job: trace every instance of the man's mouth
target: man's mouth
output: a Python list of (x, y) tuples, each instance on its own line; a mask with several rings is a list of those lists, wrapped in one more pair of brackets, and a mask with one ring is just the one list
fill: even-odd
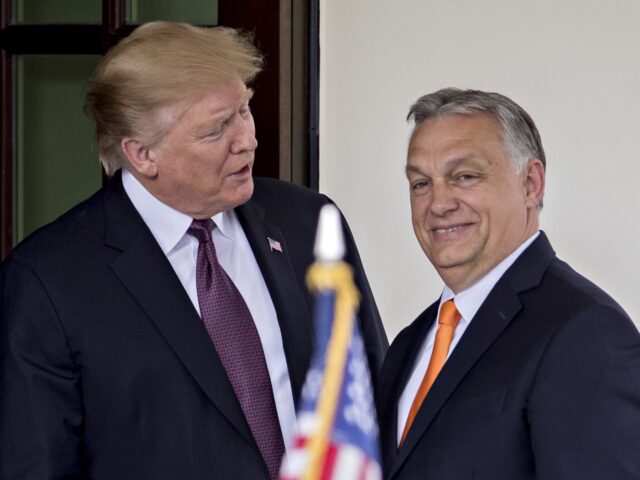
[(457, 225), (441, 226), (435, 227), (431, 229), (432, 233), (438, 238), (444, 240), (453, 240), (464, 234), (468, 230), (472, 224), (470, 223), (455, 224)]
[(433, 230), (437, 233), (447, 233), (456, 231), (460, 228), (462, 228), (462, 226), (452, 226), (454, 227), (441, 228), (437, 228)]
[(252, 165), (248, 164), (230, 174), (231, 177), (241, 177), (250, 174), (251, 170), (251, 166)]

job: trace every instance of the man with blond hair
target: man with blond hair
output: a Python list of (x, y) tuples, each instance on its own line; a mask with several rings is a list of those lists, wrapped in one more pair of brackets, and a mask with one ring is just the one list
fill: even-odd
[[(248, 38), (229, 28), (210, 29), (157, 21), (140, 27), (107, 54), (91, 81), (85, 109), (95, 122), (100, 157), (110, 181), (103, 189), (18, 245), (1, 266), (0, 288), (0, 479), (90, 478), (137, 479), (274, 479), (295, 426), (295, 404), (299, 397), (312, 346), (311, 299), (304, 282), (306, 268), (311, 264), (317, 212), (329, 199), (307, 189), (280, 181), (252, 178), (256, 139), (248, 84), (261, 68), (261, 56)], [(360, 316), (369, 361), (374, 372), (380, 366), (387, 341), (356, 250), (347, 228), (347, 249), (362, 296)]]

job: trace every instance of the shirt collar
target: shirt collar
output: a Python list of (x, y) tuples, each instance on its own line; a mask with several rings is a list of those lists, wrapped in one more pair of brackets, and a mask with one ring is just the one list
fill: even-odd
[[(153, 235), (165, 255), (169, 254), (178, 244), (185, 235), (193, 219), (189, 216), (172, 208), (159, 200), (148, 191), (127, 169), (123, 167), (122, 174), (122, 180), (125, 191)], [(237, 238), (237, 230), (239, 223), (233, 211), (217, 213), (212, 218), (221, 233), (232, 240)]]
[(212, 219), (216, 225), (221, 234), (231, 240), (236, 240), (238, 237), (238, 230), (241, 226), (237, 217), (234, 210), (228, 210), (230, 211), (221, 212), (213, 216)]
[(443, 303), (452, 298), (461, 317), (460, 322), (464, 322), (469, 323), (473, 318), (489, 294), (496, 284), (504, 274), (531, 243), (538, 237), (540, 232), (537, 231), (520, 245), (517, 249), (504, 259), (495, 267), (472, 286), (456, 295), (449, 287), (445, 285), (441, 297), (438, 312), (438, 316)]

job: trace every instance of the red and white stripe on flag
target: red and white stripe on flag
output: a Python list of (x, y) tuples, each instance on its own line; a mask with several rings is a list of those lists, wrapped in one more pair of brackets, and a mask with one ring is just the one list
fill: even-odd
[[(320, 480), (337, 480), (341, 479), (364, 480), (379, 480), (383, 477), (378, 462), (373, 461), (360, 449), (350, 444), (342, 444), (330, 443), (328, 446)], [(304, 474), (308, 465), (309, 455), (306, 445), (306, 439), (299, 437), (292, 448), (287, 454), (288, 460), (280, 474), (280, 480), (299, 480)]]

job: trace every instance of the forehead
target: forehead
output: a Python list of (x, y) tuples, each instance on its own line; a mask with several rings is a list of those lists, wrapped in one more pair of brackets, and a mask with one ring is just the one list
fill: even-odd
[(481, 113), (472, 114), (453, 114), (436, 117), (425, 120), (416, 127), (411, 136), (410, 147), (441, 146), (471, 143), (476, 142), (502, 142), (502, 134), (499, 122), (491, 114)]
[(212, 117), (219, 116), (236, 109), (251, 98), (252, 94), (252, 90), (248, 89), (244, 83), (239, 80), (225, 84), (201, 89), (196, 89), (186, 94), (183, 100), (174, 105), (173, 109), (177, 114), (177, 120), (197, 120), (203, 117)]
[(425, 160), (449, 161), (470, 158), (485, 158), (491, 160), (497, 157), (507, 156), (502, 139), (502, 133), (499, 122), (491, 115), (483, 113), (475, 114), (453, 114), (427, 119), (417, 126), (411, 136), (407, 157), (407, 164), (421, 163)]

